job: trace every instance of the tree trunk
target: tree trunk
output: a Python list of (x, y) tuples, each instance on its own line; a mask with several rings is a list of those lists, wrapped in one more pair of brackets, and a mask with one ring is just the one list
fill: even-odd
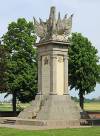
[(79, 98), (80, 96), (79, 100), (80, 98), (80, 105), (81, 109), (84, 109), (84, 99), (82, 91), (79, 92)]
[(16, 91), (14, 91), (13, 94), (12, 103), (13, 111), (16, 115)]

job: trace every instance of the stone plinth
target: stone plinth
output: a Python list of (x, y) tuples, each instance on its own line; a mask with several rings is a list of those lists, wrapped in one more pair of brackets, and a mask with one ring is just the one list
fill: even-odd
[[(36, 100), (33, 102), (31, 106), (27, 108), (22, 112), (20, 113), (19, 118), (22, 120), (18, 120), (17, 119), (16, 124), (27, 125), (40, 126), (44, 126), (58, 128), (62, 128), (74, 126), (79, 126), (80, 124), (80, 109), (70, 97), (69, 95), (50, 95), (47, 97), (42, 96), (44, 95), (36, 96)], [(30, 119), (32, 120), (27, 120)]]
[(77, 120), (77, 122), (80, 118), (80, 110), (78, 106), (73, 102), (75, 101), (72, 101), (69, 95), (50, 95), (46, 98), (48, 99), (45, 99), (44, 103), (42, 103), (41, 108), (39, 112), (36, 117), (37, 120), (65, 120), (70, 122), (73, 121)]
[(23, 124), (23, 122), (26, 122), (27, 125), (27, 119), (31, 119), (33, 119), (33, 121), (31, 120), (31, 122), (28, 120), (28, 124), (34, 125), (37, 126), (44, 126), (62, 128), (74, 126), (79, 126), (80, 124), (80, 113), (81, 109), (77, 106), (75, 102), (72, 100), (71, 99), (69, 95), (51, 95), (47, 96), (41, 95), (37, 95), (36, 98), (36, 100), (32, 102), (32, 105), (24, 110), (24, 111), (19, 114), (19, 118), (22, 120), (19, 120), (15, 123), (19, 124)]

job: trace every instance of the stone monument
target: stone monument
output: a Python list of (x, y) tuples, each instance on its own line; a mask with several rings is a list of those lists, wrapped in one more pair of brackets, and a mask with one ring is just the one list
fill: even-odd
[(56, 19), (56, 11), (55, 7), (51, 7), (49, 19), (45, 22), (43, 22), (40, 18), (40, 24), (34, 17), (34, 23), (36, 34), (40, 37), (40, 41), (36, 45), (38, 49), (38, 94), (37, 94), (35, 99), (32, 103), (32, 105), (19, 114), (19, 118), (28, 119), (34, 119), (38, 121), (45, 121), (46, 126), (47, 125), (64, 126), (68, 126), (79, 125), (80, 123), (80, 108), (76, 105), (74, 101), (72, 101), (69, 95), (68, 88), (68, 46), (70, 46), (70, 43), (68, 42), (68, 38), (71, 32), (72, 24), (72, 19), (73, 15), (72, 15), (68, 18), (66, 13), (65, 18), (61, 19), (60, 14), (59, 12), (58, 17), (58, 19)]

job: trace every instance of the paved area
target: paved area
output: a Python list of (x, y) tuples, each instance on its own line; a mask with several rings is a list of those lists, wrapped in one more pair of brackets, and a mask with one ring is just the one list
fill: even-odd
[[(56, 128), (49, 127), (45, 127), (41, 126), (43, 127), (39, 126), (35, 126), (23, 125), (12, 125), (4, 124), (0, 124), (0, 127), (15, 128), (17, 129), (30, 130), (41, 130), (54, 129), (63, 129), (60, 127), (61, 128), (57, 128), (55, 127)], [(71, 128), (81, 128), (92, 127), (90, 126), (77, 126), (73, 127), (68, 127)]]
[(14, 125), (4, 124), (0, 124), (0, 127), (13, 128), (27, 130), (45, 130), (50, 128), (37, 126), (25, 125)]
[[(16, 121), (21, 119), (14, 117), (0, 117), (0, 123), (1, 121), (0, 126), (1, 127), (14, 128), (18, 129), (29, 130), (41, 130), (54, 129), (60, 129), (65, 128), (67, 127), (58, 126), (60, 127), (56, 126), (58, 127), (54, 126), (52, 128), (52, 124), (51, 126), (40, 126), (26, 125), (21, 125), (17, 124), (19, 125), (15, 124), (2, 124), (2, 120), (11, 120)], [(79, 128), (90, 127), (92, 126), (72, 126), (74, 127), (70, 126), (66, 128)], [(32, 121), (32, 119), (27, 119), (27, 121), (31, 121), (30, 120)], [(22, 120), (23, 120), (23, 119), (22, 118)]]

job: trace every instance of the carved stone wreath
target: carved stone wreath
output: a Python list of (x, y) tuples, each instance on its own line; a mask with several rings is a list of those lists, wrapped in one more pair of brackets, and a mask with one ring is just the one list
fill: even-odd
[(48, 57), (45, 57), (44, 60), (44, 65), (48, 64)]
[(58, 56), (58, 62), (60, 63), (64, 61), (63, 58), (63, 56)]

